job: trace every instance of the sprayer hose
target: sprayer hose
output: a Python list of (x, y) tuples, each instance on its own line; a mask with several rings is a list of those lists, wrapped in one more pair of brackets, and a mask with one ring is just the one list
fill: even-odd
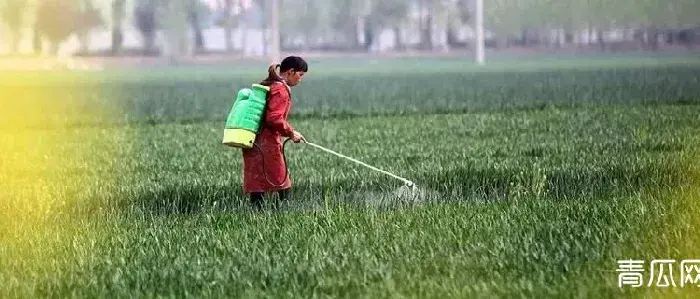
[(271, 185), (275, 187), (279, 187), (283, 186), (286, 181), (289, 172), (288, 169), (285, 152), (285, 147), (287, 143), (287, 142), (291, 140), (291, 138), (287, 138), (284, 142), (281, 150), (285, 168), (285, 173), (283, 181), (281, 184), (276, 184), (271, 182), (267, 175), (266, 171), (265, 162), (265, 156), (264, 154), (258, 145), (254, 143), (253, 146), (257, 149), (261, 156), (262, 164), (262, 171), (265, 178), (267, 182)]

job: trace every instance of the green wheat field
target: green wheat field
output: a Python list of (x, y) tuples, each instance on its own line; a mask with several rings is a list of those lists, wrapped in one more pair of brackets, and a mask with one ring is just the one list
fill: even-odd
[[(665, 297), (698, 298), (700, 282), (681, 286), (679, 262), (700, 257), (700, 56), (685, 55), (502, 60), (479, 68), (466, 59), (309, 60), (310, 70), (301, 86), (293, 89), (292, 125), (310, 141), (415, 181), (420, 197), (396, 196), (402, 182), (303, 144), (288, 143), (285, 152), (294, 186), (292, 202), (260, 212), (251, 209), (241, 188), (241, 151), (221, 145), (223, 126), (236, 92), (266, 76), (266, 65), (253, 62), (227, 66), (113, 70), (101, 72), (0, 73), (0, 298), (73, 297), (417, 298), (622, 298)], [(644, 260), (643, 287), (619, 286), (618, 260)], [(675, 259), (672, 287), (649, 286), (652, 259)]]

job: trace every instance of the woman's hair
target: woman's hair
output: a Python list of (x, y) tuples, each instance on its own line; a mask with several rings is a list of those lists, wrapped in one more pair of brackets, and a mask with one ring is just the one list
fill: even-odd
[(280, 68), (280, 73), (283, 73), (289, 70), (308, 72), (308, 66), (305, 60), (300, 57), (296, 56), (289, 56), (282, 60), (281, 64), (272, 64), (268, 69), (268, 77), (259, 84), (268, 86), (275, 82), (280, 82), (284, 80), (280, 76), (276, 71), (277, 68)]

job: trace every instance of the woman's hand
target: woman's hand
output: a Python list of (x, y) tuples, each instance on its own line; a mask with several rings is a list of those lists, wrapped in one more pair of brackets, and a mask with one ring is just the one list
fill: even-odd
[(294, 143), (306, 142), (305, 138), (298, 132), (296, 131), (294, 131), (293, 134), (292, 138), (291, 138)]

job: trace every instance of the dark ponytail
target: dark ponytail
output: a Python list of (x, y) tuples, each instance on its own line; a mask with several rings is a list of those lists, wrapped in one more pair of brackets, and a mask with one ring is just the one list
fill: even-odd
[(290, 56), (282, 60), (281, 64), (272, 64), (268, 69), (268, 77), (259, 84), (269, 86), (276, 82), (282, 82), (283, 78), (277, 73), (276, 69), (279, 68), (281, 73), (289, 70), (308, 72), (308, 64), (301, 57), (295, 56)]
[(261, 82), (259, 83), (262, 85), (269, 86), (276, 82), (280, 82), (284, 80), (279, 76), (279, 75), (276, 70), (281, 65), (279, 64), (272, 64), (268, 69), (268, 76)]

